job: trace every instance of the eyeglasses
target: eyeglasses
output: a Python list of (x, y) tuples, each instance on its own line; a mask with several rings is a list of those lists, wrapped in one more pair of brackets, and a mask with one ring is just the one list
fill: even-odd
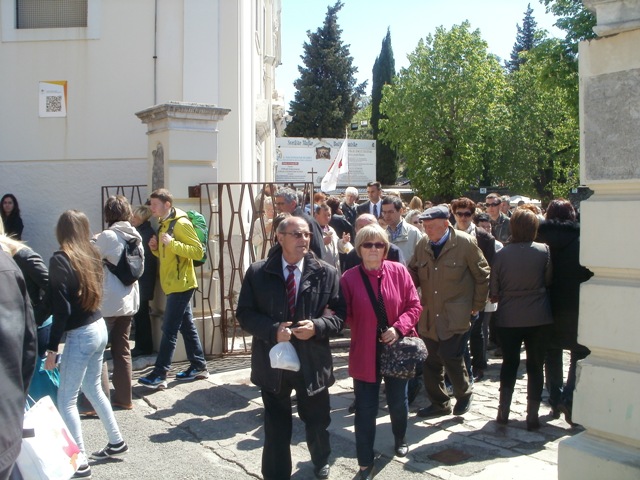
[(383, 249), (386, 247), (385, 243), (381, 242), (366, 242), (361, 245), (361, 246), (366, 249), (371, 249), (375, 247), (377, 249)]
[(485, 205), (488, 207), (494, 207), (499, 206), (501, 202), (496, 202), (498, 203), (486, 203)]
[(465, 212), (456, 212), (455, 215), (459, 217), (467, 217), (467, 218), (472, 216), (472, 213), (467, 211), (463, 211)]
[(297, 231), (293, 232), (281, 232), (286, 235), (290, 235), (296, 238), (296, 239), (300, 239), (304, 237), (306, 239), (310, 238), (313, 234), (310, 232), (304, 232)]
[(286, 204), (286, 202), (275, 202), (276, 207), (277, 206), (281, 206)]

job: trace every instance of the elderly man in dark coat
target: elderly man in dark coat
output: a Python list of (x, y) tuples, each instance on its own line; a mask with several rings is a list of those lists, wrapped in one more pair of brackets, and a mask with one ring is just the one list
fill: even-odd
[[(308, 223), (300, 217), (288, 217), (278, 225), (277, 236), (280, 248), (273, 251), (267, 259), (253, 264), (248, 269), (241, 288), (236, 315), (242, 327), (253, 335), (251, 381), (261, 389), (264, 408), (265, 441), (262, 458), (262, 474), (265, 479), (290, 479), (292, 467), (290, 447), (292, 430), (291, 391), (296, 390), (299, 416), (305, 424), (307, 442), (313, 464), (316, 478), (328, 478), (330, 448), (328, 428), (331, 420), (328, 388), (334, 383), (332, 359), (328, 338), (342, 330), (346, 307), (339, 293), (339, 276), (337, 270), (309, 252), (310, 232)], [(288, 341), (293, 345), (300, 360), (301, 368), (297, 372), (272, 368), (268, 353), (277, 343)]]

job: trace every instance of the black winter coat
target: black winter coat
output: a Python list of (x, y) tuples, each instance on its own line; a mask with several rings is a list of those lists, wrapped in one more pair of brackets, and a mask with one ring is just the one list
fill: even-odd
[(138, 280), (140, 297), (140, 302), (153, 300), (157, 276), (158, 258), (154, 255), (153, 255), (148, 244), (150, 239), (156, 234), (149, 221), (145, 221), (136, 228), (142, 239), (142, 243), (144, 250), (144, 271), (142, 277)]
[[(339, 292), (339, 276), (336, 269), (309, 253), (305, 257), (296, 306), (296, 320), (311, 319), (315, 326), (316, 335), (308, 340), (302, 341), (292, 336), (291, 341), (297, 352), (301, 363), (301, 370), (309, 396), (313, 395), (329, 387), (335, 382), (331, 353), (329, 345), (329, 337), (339, 332), (342, 328), (346, 312), (345, 303)], [(239, 296), (236, 316), (242, 328), (253, 335), (251, 382), (263, 389), (276, 393), (281, 389), (282, 370), (272, 368), (270, 364), (269, 351), (276, 343), (277, 331), (280, 323), (288, 320), (286, 283), (282, 269), (282, 252), (278, 248), (266, 259), (252, 264), (246, 272)], [(327, 306), (336, 313), (330, 316), (323, 316), (323, 311)]]
[(580, 242), (580, 227), (578, 222), (549, 220), (540, 223), (537, 241), (546, 243), (550, 248), (551, 257), (553, 266), (553, 280), (549, 289), (555, 333), (551, 340), (552, 348), (574, 349), (577, 345), (577, 340), (580, 284), (588, 280), (593, 274), (590, 270), (579, 264)]
[(22, 440), (23, 417), (25, 402), (29, 386), (36, 365), (36, 328), (24, 278), (18, 267), (8, 254), (0, 249), (0, 374), (2, 393), (0, 397), (0, 472), (9, 468), (15, 461), (20, 451)]
[(36, 325), (41, 326), (48, 319), (51, 314), (51, 306), (48, 286), (49, 282), (49, 276), (48, 269), (41, 256), (28, 247), (24, 247), (14, 254), (13, 258), (23, 274), (33, 309)]

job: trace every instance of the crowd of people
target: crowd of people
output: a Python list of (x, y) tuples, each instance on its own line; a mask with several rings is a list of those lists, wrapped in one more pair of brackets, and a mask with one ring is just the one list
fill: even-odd
[[(292, 393), (295, 389), (299, 416), (304, 423), (316, 479), (330, 478), (328, 428), (330, 420), (328, 389), (334, 382), (328, 337), (350, 327), (349, 375), (353, 378), (355, 400), (348, 410), (353, 414), (359, 479), (370, 479), (375, 475), (374, 446), (380, 386), (384, 380), (396, 456), (407, 456), (411, 444), (406, 435), (409, 406), (424, 385), (429, 405), (416, 411), (420, 419), (465, 414), (473, 407), (473, 383), (482, 381), (488, 365), (488, 350), (502, 359), (496, 421), (500, 426), (508, 423), (522, 345), (526, 353), (527, 395), (526, 429), (540, 429), (539, 411), (545, 382), (554, 419), (563, 414), (570, 424), (576, 362), (590, 353), (577, 342), (579, 286), (593, 274), (579, 263), (579, 227), (574, 207), (565, 199), (552, 200), (546, 212), (535, 204), (510, 205), (510, 197), (490, 192), (482, 203), (463, 197), (436, 206), (415, 196), (408, 204), (392, 192), (384, 193), (378, 181), (367, 184), (367, 200), (358, 204), (358, 191), (350, 186), (341, 198), (317, 194), (307, 203), (301, 193), (286, 187), (273, 193), (273, 246), (248, 271), (241, 288), (236, 315), (241, 326), (253, 336), (251, 380), (262, 390), (265, 412), (265, 438), (262, 471), (265, 480), (291, 477), (290, 443), (291, 439)], [(380, 374), (381, 347), (418, 335), (425, 343), (430, 354), (411, 379)], [(300, 371), (271, 368), (267, 353), (279, 342), (290, 342), (300, 358)], [(562, 350), (572, 352), (568, 378), (563, 383)]]
[[(197, 285), (193, 261), (204, 256), (203, 246), (185, 212), (173, 207), (173, 195), (163, 188), (153, 192), (148, 203), (132, 209), (127, 199), (120, 195), (109, 197), (104, 206), (105, 230), (92, 236), (87, 215), (77, 210), (67, 210), (60, 215), (55, 232), (59, 247), (46, 265), (43, 258), (21, 241), (23, 225), (17, 200), (11, 193), (3, 196), (0, 229), (0, 274), (3, 278), (0, 294), (3, 306), (0, 363), (4, 383), (0, 418), (4, 428), (0, 434), (0, 479), (21, 479), (21, 474), (14, 464), (19, 452), (22, 439), (22, 417), (28, 395), (30, 403), (50, 393), (80, 452), (75, 460), (78, 467), (73, 478), (92, 478), (89, 460), (102, 460), (126, 454), (129, 450), (113, 413), (114, 409), (132, 410), (132, 356), (152, 353), (154, 345), (149, 315), (149, 303), (153, 298), (157, 275), (167, 299), (157, 358), (152, 373), (138, 380), (142, 385), (154, 389), (167, 387), (166, 379), (175, 349), (178, 331), (182, 333), (190, 363), (188, 368), (176, 374), (176, 380), (192, 380), (208, 378), (209, 374), (201, 343), (192, 318), (190, 302)], [(81, 414), (99, 416), (109, 441), (105, 447), (89, 454), (83, 438)], [(130, 256), (140, 258), (141, 266), (132, 282), (120, 275)], [(104, 355), (108, 342), (113, 363), (112, 376), (108, 375)], [(129, 338), (132, 324), (136, 324), (136, 347), (131, 351)], [(153, 214), (161, 225), (157, 232), (151, 226), (149, 220)], [(57, 372), (56, 380), (42, 372)], [(42, 382), (50, 382), (48, 391), (42, 388)], [(82, 407), (84, 397), (90, 406)]]
[[(414, 196), (408, 204), (392, 192), (384, 193), (379, 181), (367, 184), (367, 200), (359, 204), (358, 190), (349, 186), (342, 197), (319, 193), (307, 201), (295, 188), (266, 188), (256, 200), (250, 244), (257, 261), (247, 269), (238, 299), (236, 317), (242, 328), (253, 335), (251, 381), (260, 388), (265, 411), (262, 473), (265, 480), (291, 477), (292, 392), (303, 424), (316, 478), (330, 478), (330, 386), (335, 382), (329, 339), (350, 328), (349, 374), (353, 379), (355, 399), (348, 412), (353, 413), (359, 478), (368, 480), (375, 475), (374, 446), (379, 393), (383, 380), (394, 440), (393, 453), (402, 458), (409, 453), (411, 441), (406, 436), (409, 407), (424, 386), (429, 405), (416, 411), (420, 419), (465, 414), (473, 407), (473, 384), (483, 380), (489, 351), (502, 358), (496, 423), (508, 423), (523, 343), (526, 355), (528, 431), (540, 428), (539, 412), (545, 381), (553, 417), (572, 421), (572, 402), (576, 379), (576, 363), (591, 352), (577, 342), (579, 286), (593, 274), (579, 263), (579, 225), (574, 207), (565, 199), (552, 200), (545, 211), (530, 203), (512, 207), (509, 198), (491, 192), (481, 204), (463, 196), (438, 206)], [(5, 360), (23, 366), (10, 376), (13, 403), (0, 407), (2, 419), (22, 410), (30, 381), (36, 377), (35, 358), (48, 370), (60, 369), (57, 406), (81, 452), (75, 478), (91, 478), (89, 459), (106, 459), (129, 451), (112, 410), (133, 408), (131, 358), (159, 348), (153, 370), (137, 382), (151, 389), (165, 389), (179, 331), (183, 336), (189, 365), (175, 376), (175, 380), (197, 380), (209, 377), (204, 351), (192, 318), (191, 299), (198, 284), (193, 261), (203, 258), (203, 247), (186, 213), (173, 205), (173, 196), (165, 188), (153, 191), (147, 204), (133, 208), (123, 196), (108, 197), (103, 210), (107, 229), (92, 236), (86, 214), (70, 209), (61, 215), (55, 228), (59, 247), (47, 264), (21, 240), (23, 224), (16, 196), (7, 193), (2, 199), (0, 275), (11, 280), (0, 289), (2, 297), (13, 295), (11, 317), (22, 323), (20, 347), (0, 348)], [(380, 374), (382, 348), (397, 343), (404, 337), (421, 337), (430, 353), (411, 379)], [(83, 439), (79, 405), (81, 391), (102, 423), (108, 438), (107, 446), (89, 455)], [(124, 284), (113, 270), (131, 243), (144, 258), (143, 274), (132, 284)], [(1, 433), (8, 452), (0, 458), (0, 479), (9, 478), (22, 433), (15, 421)], [(298, 371), (270, 367), (269, 351), (280, 342), (290, 342), (300, 360)], [(166, 299), (161, 340), (152, 342), (150, 307), (158, 278)], [(109, 380), (103, 354), (109, 341), (114, 371)], [(568, 378), (563, 380), (562, 351), (571, 351)], [(135, 348), (130, 350), (131, 325), (135, 326)], [(152, 216), (158, 220), (157, 231), (149, 224)]]

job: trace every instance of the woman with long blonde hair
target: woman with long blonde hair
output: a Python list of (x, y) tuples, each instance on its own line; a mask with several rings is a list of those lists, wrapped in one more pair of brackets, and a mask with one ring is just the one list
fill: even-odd
[(102, 300), (103, 269), (100, 254), (90, 241), (89, 221), (84, 213), (74, 210), (69, 210), (60, 215), (55, 232), (61, 249), (51, 257), (49, 268), (53, 323), (48, 346), (45, 368), (50, 370), (55, 367), (62, 337), (66, 333), (63, 358), (60, 367), (60, 385), (58, 393), (58, 404), (60, 412), (81, 451), (79, 462), (80, 466), (73, 478), (91, 478), (91, 470), (88, 464), (77, 405), (78, 394), (81, 389), (91, 403), (101, 420), (108, 435), (109, 442), (105, 448), (91, 454), (91, 458), (99, 460), (126, 453), (129, 449), (122, 437), (109, 401), (101, 389), (101, 374), (104, 350), (107, 343), (107, 328), (99, 307)]

